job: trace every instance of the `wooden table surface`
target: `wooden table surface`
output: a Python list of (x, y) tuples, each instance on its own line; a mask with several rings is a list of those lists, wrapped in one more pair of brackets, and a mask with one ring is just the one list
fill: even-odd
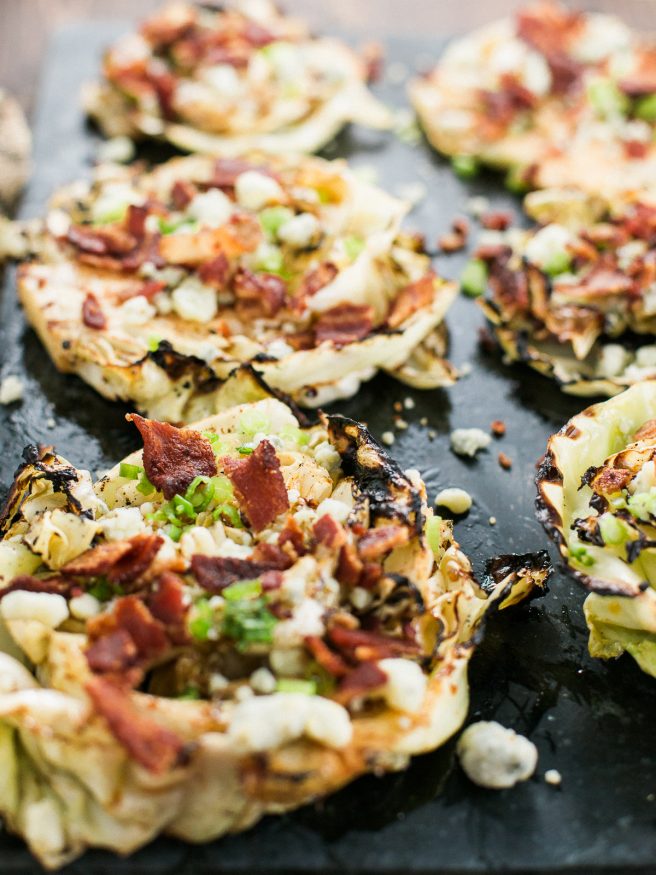
[[(448, 34), (471, 27), (507, 13), (520, 4), (514, 0), (331, 0), (286, 0), (285, 8), (307, 18), (315, 29), (336, 29), (352, 31), (359, 39), (375, 38), (385, 34)], [(57, 28), (76, 19), (133, 19), (144, 16), (161, 5), (161, 0), (0, 0), (0, 85), (16, 94), (26, 109), (31, 109), (38, 82), (40, 66), (49, 36)], [(656, 0), (574, 0), (570, 5), (620, 13), (631, 25), (643, 30), (656, 31)]]

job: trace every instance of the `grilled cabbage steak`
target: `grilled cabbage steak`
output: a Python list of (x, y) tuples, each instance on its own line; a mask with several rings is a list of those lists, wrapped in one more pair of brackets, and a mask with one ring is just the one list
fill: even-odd
[(289, 810), (333, 791), (363, 773), (402, 769), (412, 755), (437, 748), (461, 726), (467, 712), (467, 666), (488, 611), (509, 606), (544, 585), (549, 569), (543, 557), (504, 557), (493, 563), (485, 589), (478, 585), (448, 523), (432, 515), (418, 472), (400, 470), (362, 426), (341, 416), (322, 416), (319, 425), (304, 427), (293, 411), (242, 371), (228, 385), (233, 402), (243, 390), (252, 401), (228, 408), (186, 429), (132, 415), (145, 445), (96, 483), (50, 449), (28, 448), (2, 515), (0, 550), (0, 615), (3, 626), (0, 681), (0, 813), (45, 865), (55, 869), (94, 845), (128, 854), (163, 832), (197, 843), (249, 827), (265, 814)]
[(436, 149), (454, 158), (455, 166), (464, 173), (474, 173), (478, 161), (509, 172), (508, 182), (513, 187), (543, 188), (569, 185), (591, 192), (617, 193), (640, 190), (656, 191), (656, 44), (633, 32), (615, 16), (575, 11), (549, 1), (530, 4), (518, 11), (515, 17), (490, 24), (450, 44), (432, 72), (410, 83), (410, 96), (427, 136)]
[(511, 229), (503, 232), (484, 232), (475, 255), (477, 265), (488, 280), (489, 295), (479, 301), (508, 360), (526, 362), (536, 370), (555, 379), (566, 393), (581, 395), (614, 395), (641, 379), (656, 376), (656, 201), (637, 200), (618, 202), (610, 211), (604, 201), (572, 190), (547, 190), (528, 194), (525, 208), (543, 224), (530, 230)]
[(107, 135), (164, 139), (184, 150), (232, 157), (252, 148), (274, 153), (315, 152), (332, 140), (348, 122), (356, 122), (375, 128), (390, 127), (390, 112), (367, 90), (367, 63), (340, 39), (312, 36), (303, 22), (283, 16), (269, 0), (244, 0), (212, 8), (208, 4), (170, 3), (143, 23), (138, 32), (125, 36), (105, 54), (101, 82), (88, 86), (82, 94), (86, 109)]
[(137, 166), (100, 165), (92, 182), (75, 184), (57, 193), (39, 234), (29, 225), (31, 258), (19, 269), (18, 290), (27, 315), (60, 370), (77, 373), (105, 397), (129, 400), (154, 418), (189, 422), (212, 413), (216, 388), (239, 363), (253, 362), (269, 383), (304, 405), (315, 406), (353, 393), (381, 368), (414, 387), (429, 388), (452, 383), (456, 371), (443, 359), (447, 339), (442, 320), (457, 291), (455, 284), (436, 277), (419, 238), (399, 229), (409, 205), (355, 178), (343, 162), (301, 157), (275, 158), (256, 154), (237, 160), (195, 156), (174, 159), (147, 173)]
[(592, 656), (608, 659), (629, 653), (644, 672), (656, 676), (656, 418), (656, 382), (648, 380), (637, 384), (616, 397), (593, 406), (576, 416), (551, 438), (538, 477), (538, 514), (547, 532), (557, 545), (570, 573), (590, 592), (583, 607), (590, 632), (589, 649)]

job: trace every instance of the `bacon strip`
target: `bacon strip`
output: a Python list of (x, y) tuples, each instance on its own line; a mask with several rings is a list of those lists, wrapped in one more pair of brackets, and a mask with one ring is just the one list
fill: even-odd
[(139, 578), (151, 565), (163, 542), (162, 538), (154, 534), (138, 534), (129, 539), (118, 541), (107, 542), (91, 548), (65, 565), (62, 569), (63, 574), (75, 577), (88, 577), (105, 576), (114, 584), (130, 584)]
[(324, 514), (320, 519), (316, 521), (313, 527), (313, 534), (318, 544), (322, 544), (330, 549), (334, 549), (341, 548), (346, 540), (346, 534), (341, 524), (328, 514)]
[(332, 677), (342, 677), (349, 673), (350, 667), (341, 656), (330, 649), (323, 639), (317, 636), (309, 636), (304, 639), (305, 646), (319, 665), (327, 671)]
[(71, 582), (67, 581), (60, 577), (54, 577), (45, 579), (41, 579), (28, 575), (17, 575), (6, 587), (0, 591), (0, 600), (10, 592), (19, 591), (38, 593), (58, 594), (68, 596), (72, 586)]
[(191, 562), (192, 571), (199, 585), (208, 592), (219, 593), (229, 585), (239, 580), (247, 580), (257, 578), (269, 571), (280, 570), (279, 564), (248, 559), (241, 559), (230, 557), (215, 557), (197, 554), (192, 557)]
[(274, 447), (268, 440), (262, 440), (252, 454), (240, 459), (226, 457), (222, 459), (224, 471), (231, 481), (243, 510), (247, 517), (252, 528), (257, 532), (265, 528), (280, 514), (289, 509), (288, 494)]
[(230, 193), (234, 188), (238, 176), (247, 171), (256, 171), (261, 174), (277, 179), (276, 174), (269, 168), (265, 165), (261, 165), (237, 158), (219, 158), (215, 163), (212, 177), (209, 183), (209, 187), (219, 188)]
[(186, 617), (189, 606), (189, 601), (186, 595), (184, 583), (177, 575), (167, 570), (161, 576), (147, 598), (147, 606), (153, 617), (165, 626), (168, 636), (174, 644), (184, 644), (190, 639), (186, 627)]
[(355, 547), (352, 543), (347, 542), (342, 547), (340, 551), (336, 573), (336, 577), (339, 582), (349, 586), (354, 586), (358, 584), (363, 570), (363, 563), (359, 556)]
[(287, 284), (281, 277), (271, 274), (256, 274), (245, 268), (238, 268), (233, 281), (233, 288), (237, 301), (237, 306), (253, 315), (261, 314), (266, 317), (270, 317), (274, 315), (284, 306), (287, 295)]
[(344, 626), (334, 625), (327, 633), (330, 642), (340, 650), (345, 652), (359, 662), (370, 660), (376, 660), (418, 652), (418, 645), (414, 642), (360, 629), (348, 629)]
[(362, 663), (348, 673), (342, 680), (335, 695), (335, 699), (341, 704), (346, 705), (354, 699), (363, 696), (375, 689), (382, 687), (387, 681), (387, 675), (373, 662), (368, 661)]
[(174, 495), (184, 493), (196, 476), (213, 476), (217, 474), (217, 464), (210, 442), (199, 433), (191, 429), (180, 429), (167, 423), (146, 419), (136, 414), (127, 414), (126, 419), (133, 422), (140, 432), (144, 442), (143, 459), (145, 472), (151, 483), (170, 500)]
[(112, 734), (134, 760), (153, 774), (162, 774), (188, 761), (189, 751), (183, 740), (177, 735), (159, 724), (136, 708), (132, 702), (128, 691), (110, 680), (99, 677), (95, 677), (87, 683), (85, 688), (97, 713), (104, 717)]
[(388, 553), (393, 549), (408, 542), (409, 538), (408, 530), (404, 527), (400, 526), (390, 525), (372, 529), (365, 533), (359, 541), (358, 546), (358, 550), (361, 558), (367, 561), (375, 560)]
[(387, 322), (390, 328), (396, 328), (404, 322), (417, 311), (432, 304), (435, 294), (435, 276), (432, 272), (408, 285), (401, 290), (392, 304), (388, 315)]
[(200, 265), (197, 272), (199, 277), (203, 283), (210, 285), (218, 289), (223, 289), (227, 284), (230, 274), (230, 264), (225, 254), (221, 252), (214, 258)]
[(361, 340), (372, 331), (374, 313), (373, 308), (367, 305), (341, 304), (321, 314), (314, 327), (317, 343), (330, 341), (337, 347)]
[(652, 440), (656, 439), (656, 419), (650, 419), (643, 424), (635, 433), (632, 440), (636, 442), (641, 441)]

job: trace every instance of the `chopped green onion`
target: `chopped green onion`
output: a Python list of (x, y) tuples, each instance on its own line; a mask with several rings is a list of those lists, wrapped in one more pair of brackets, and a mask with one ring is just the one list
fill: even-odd
[(589, 567), (593, 565), (595, 561), (593, 557), (584, 546), (579, 546), (573, 545), (569, 547), (569, 552), (570, 556), (584, 566)]
[(250, 644), (270, 644), (273, 639), (273, 630), (277, 622), (276, 617), (268, 610), (265, 598), (253, 598), (225, 602), (222, 631), (226, 636), (235, 640), (238, 650), (246, 650)]
[(93, 583), (86, 591), (98, 600), (102, 602), (109, 601), (115, 594), (114, 587), (104, 578), (100, 578)]
[(196, 687), (190, 686), (181, 694), (177, 698), (180, 700), (198, 700), (201, 698), (200, 694), (200, 690)]
[(214, 487), (214, 497), (217, 502), (230, 502), (234, 497), (234, 491), (231, 481), (224, 475), (218, 475), (212, 478), (211, 477)]
[(641, 98), (640, 98), (636, 104), (634, 112), (635, 117), (648, 122), (656, 122), (656, 93), (654, 93)]
[(238, 448), (237, 446), (237, 451), (242, 455), (248, 455), (252, 454), (255, 450), (251, 447), (245, 446), (239, 446)]
[(470, 155), (456, 155), (451, 160), (451, 166), (455, 173), (461, 178), (466, 179), (475, 177), (478, 173), (479, 169), (479, 164), (475, 157)]
[(158, 222), (159, 230), (161, 234), (166, 235), (170, 234), (186, 226), (187, 226), (191, 229), (198, 225), (196, 219), (189, 217), (184, 217), (177, 219), (159, 217)]
[(145, 472), (142, 472), (137, 486), (137, 490), (142, 494), (146, 496), (152, 494), (155, 490), (154, 484), (153, 486)]
[(183, 516), (191, 519), (195, 518), (196, 514), (193, 504), (189, 500), (177, 493), (171, 500), (177, 517), (181, 517)]
[(258, 271), (275, 274), (279, 273), (283, 270), (284, 264), (283, 253), (278, 247), (271, 245), (263, 246), (256, 252), (256, 259), (255, 266)]
[(182, 536), (183, 530), (181, 526), (174, 524), (170, 524), (164, 527), (164, 531), (173, 542), (178, 542)]
[(346, 254), (350, 261), (355, 261), (365, 248), (365, 241), (362, 237), (355, 235), (350, 235), (344, 239), (343, 243)]
[(93, 225), (103, 225), (117, 223), (123, 221), (126, 216), (128, 208), (128, 203), (121, 203), (112, 208), (100, 213), (93, 215)]
[(603, 77), (597, 77), (587, 85), (587, 95), (591, 105), (598, 115), (607, 118), (626, 115), (630, 105), (629, 100), (612, 79)]
[(127, 463), (121, 461), (119, 469), (119, 477), (131, 480), (138, 480), (143, 472), (143, 468), (140, 466)]
[(488, 272), (486, 263), (480, 259), (473, 259), (468, 262), (463, 271), (460, 279), (462, 292), (469, 297), (478, 297), (483, 295), (487, 286)]
[(649, 521), (652, 517), (656, 516), (656, 489), (652, 488), (649, 492), (636, 493), (630, 496), (627, 501), (627, 507), (630, 513), (635, 517), (643, 521)]
[(276, 691), (290, 693), (300, 693), (308, 695), (315, 695), (317, 692), (317, 682), (310, 680), (306, 680), (286, 678), (280, 678), (276, 684)]
[(260, 410), (254, 408), (244, 411), (239, 420), (238, 427), (241, 434), (249, 436), (254, 436), (259, 433), (267, 433), (270, 428), (270, 421), (268, 416)]
[(259, 597), (262, 593), (262, 585), (259, 579), (238, 581), (225, 588), (222, 592), (223, 597), (228, 601), (239, 601), (237, 600)]
[(244, 527), (237, 509), (234, 505), (225, 503), (220, 505), (213, 511), (212, 515), (215, 520), (218, 520), (223, 517), (227, 520), (229, 525), (234, 528), (242, 528)]
[(286, 443), (292, 443), (300, 447), (307, 446), (311, 437), (300, 428), (290, 425), (286, 425), (279, 431), (279, 437)]
[(280, 227), (290, 220), (294, 217), (294, 213), (291, 209), (281, 206), (274, 206), (263, 209), (259, 214), (260, 223), (265, 233), (272, 238), (275, 238)]
[(548, 275), (555, 276), (568, 271), (571, 265), (571, 255), (565, 250), (553, 253), (543, 265), (543, 269)]
[(207, 639), (211, 630), (214, 626), (214, 612), (207, 598), (202, 598), (193, 605), (191, 618), (188, 624), (189, 632), (195, 639), (203, 641)]
[(147, 341), (147, 345), (149, 352), (153, 353), (156, 352), (159, 348), (162, 338), (154, 336), (150, 336)]
[(529, 191), (530, 187), (525, 174), (526, 172), (524, 168), (520, 167), (513, 167), (506, 174), (504, 182), (506, 189), (515, 194), (524, 194)]
[(442, 518), (436, 515), (427, 519), (425, 526), (425, 533), (428, 546), (436, 557), (441, 554), (442, 546)]
[(205, 476), (196, 476), (186, 490), (184, 498), (193, 506), (195, 512), (198, 513), (206, 509), (209, 505), (214, 497), (215, 487), (214, 478), (210, 478)]

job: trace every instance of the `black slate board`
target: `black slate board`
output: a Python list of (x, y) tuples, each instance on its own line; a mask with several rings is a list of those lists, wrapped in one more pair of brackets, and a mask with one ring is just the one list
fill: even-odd
[[(96, 851), (64, 870), (69, 875), (205, 875), (212, 873), (359, 873), (400, 873), (561, 872), (650, 872), (656, 857), (656, 762), (653, 743), (656, 709), (653, 683), (627, 658), (612, 664), (593, 662), (587, 655), (581, 591), (566, 578), (556, 573), (547, 598), (495, 618), (472, 664), (472, 719), (497, 719), (527, 735), (539, 746), (540, 760), (536, 777), (512, 791), (486, 792), (471, 785), (455, 765), (452, 742), (436, 753), (417, 758), (405, 774), (363, 779), (323, 803), (281, 818), (269, 818), (249, 832), (200, 848), (163, 838), (126, 861)], [(547, 437), (583, 405), (535, 374), (503, 366), (496, 355), (478, 349), (478, 331), (484, 322), (473, 302), (460, 298), (449, 314), (452, 361), (473, 364), (472, 374), (447, 391), (411, 392), (388, 378), (376, 378), (355, 398), (334, 408), (368, 422), (376, 436), (391, 427), (393, 401), (411, 396), (417, 405), (405, 415), (411, 426), (398, 434), (392, 451), (403, 465), (420, 468), (432, 495), (444, 485), (468, 487), (477, 502), (468, 517), (457, 525), (457, 536), (481, 573), (486, 558), (497, 553), (543, 549), (546, 539), (533, 514), (535, 460), (543, 453)], [(0, 345), (3, 375), (17, 372), (26, 382), (25, 402), (0, 410), (0, 495), (7, 490), (22, 447), (29, 442), (53, 442), (76, 465), (102, 470), (136, 446), (135, 433), (123, 422), (124, 406), (104, 402), (76, 378), (57, 374), (15, 304), (11, 270), (0, 301)], [(77, 96), (81, 83), (94, 76), (101, 51), (124, 27), (81, 24), (59, 33), (47, 57), (35, 127), (36, 169), (21, 211), (24, 216), (39, 215), (52, 188), (88, 170), (97, 142), (80, 115)], [(464, 185), (424, 143), (412, 149), (391, 135), (353, 129), (343, 135), (328, 154), (352, 157), (355, 165), (373, 165), (387, 188), (419, 181), (428, 191), (409, 221), (433, 242), (474, 193), (490, 196), (495, 206), (520, 207), (492, 175)], [(497, 417), (506, 421), (509, 433), (470, 464), (457, 458), (448, 449), (448, 432), (459, 425), (487, 427)], [(0, 832), (0, 872), (5, 875), (36, 875), (40, 870), (20, 841)], [(388, 40), (388, 59), (414, 69), (425, 68), (433, 42)], [(381, 84), (377, 90), (391, 105), (404, 106), (403, 85)], [(446, 276), (457, 277), (465, 256), (438, 259), (438, 267)], [(564, 776), (560, 790), (544, 783), (543, 773), (556, 767)], [(501, 471), (495, 458), (501, 448), (513, 459), (512, 472)], [(436, 433), (433, 441), (418, 421), (425, 416)]]

